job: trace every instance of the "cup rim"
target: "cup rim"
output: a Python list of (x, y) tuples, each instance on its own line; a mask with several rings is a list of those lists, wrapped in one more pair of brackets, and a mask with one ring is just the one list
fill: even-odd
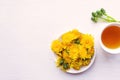
[(102, 38), (101, 37), (104, 30), (110, 26), (112, 26), (112, 25), (120, 27), (120, 23), (111, 23), (109, 24), (104, 28), (103, 29), (101, 32), (100, 37), (100, 44), (103, 50), (111, 54), (119, 54), (120, 52), (120, 47), (115, 49), (111, 49), (106, 47), (102, 42)]

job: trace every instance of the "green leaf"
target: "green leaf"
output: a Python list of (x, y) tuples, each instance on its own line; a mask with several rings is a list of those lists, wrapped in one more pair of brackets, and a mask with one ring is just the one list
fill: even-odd
[(64, 61), (64, 59), (61, 59), (59, 64), (62, 65), (63, 65)]
[(80, 44), (80, 40), (79, 39), (75, 39), (74, 42), (76, 44)]
[(67, 63), (65, 63), (64, 62), (63, 67), (65, 70), (68, 69), (69, 69), (69, 64)]

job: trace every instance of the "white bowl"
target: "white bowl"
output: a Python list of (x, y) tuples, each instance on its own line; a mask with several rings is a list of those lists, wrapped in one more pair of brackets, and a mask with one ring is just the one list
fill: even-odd
[(96, 56), (96, 51), (93, 56), (89, 65), (87, 66), (80, 67), (82, 68), (80, 70), (70, 69), (65, 72), (75, 74), (77, 73), (81, 73), (87, 70), (91, 67), (95, 60)]
[[(90, 63), (89, 64), (89, 65), (81, 67), (81, 69), (80, 70), (76, 70), (71, 68), (65, 71), (68, 73), (74, 74), (81, 73), (89, 69), (95, 61), (96, 55), (96, 49), (94, 47), (94, 54), (92, 58)], [(57, 55), (54, 54), (54, 59), (56, 63), (57, 60)]]
[(118, 48), (112, 49), (105, 46), (102, 42), (101, 37), (104, 30), (108, 27), (113, 25), (116, 26), (120, 27), (120, 23), (112, 23), (108, 25), (102, 30), (100, 38), (100, 44), (102, 48), (102, 49), (111, 54), (119, 54), (120, 52), (120, 47)]

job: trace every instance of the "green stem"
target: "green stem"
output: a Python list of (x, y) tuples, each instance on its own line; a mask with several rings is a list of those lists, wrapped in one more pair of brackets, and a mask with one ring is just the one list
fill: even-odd
[(104, 14), (105, 16), (113, 22), (118, 22), (116, 19), (106, 14)]
[(111, 20), (101, 17), (102, 20), (106, 22), (109, 22), (110, 24)]

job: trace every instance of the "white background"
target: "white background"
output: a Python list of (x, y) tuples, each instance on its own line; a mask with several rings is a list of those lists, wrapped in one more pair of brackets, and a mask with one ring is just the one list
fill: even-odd
[[(120, 11), (119, 9), (120, 5), (120, 1), (118, 0), (0, 0), (0, 80), (120, 80), (120, 55), (110, 55), (103, 51), (100, 46), (99, 42), (101, 30), (109, 23), (99, 23), (95, 24), (90, 20), (91, 16), (91, 12), (101, 8), (105, 8), (108, 14), (120, 20)], [(92, 34), (94, 36), (95, 40), (95, 44), (97, 56), (95, 62), (90, 69), (82, 73), (74, 75), (75, 74), (69, 74), (62, 71), (58, 69), (55, 65), (53, 53), (50, 48), (51, 42), (55, 39), (56, 39), (63, 33), (73, 29), (78, 29), (80, 32)]]

